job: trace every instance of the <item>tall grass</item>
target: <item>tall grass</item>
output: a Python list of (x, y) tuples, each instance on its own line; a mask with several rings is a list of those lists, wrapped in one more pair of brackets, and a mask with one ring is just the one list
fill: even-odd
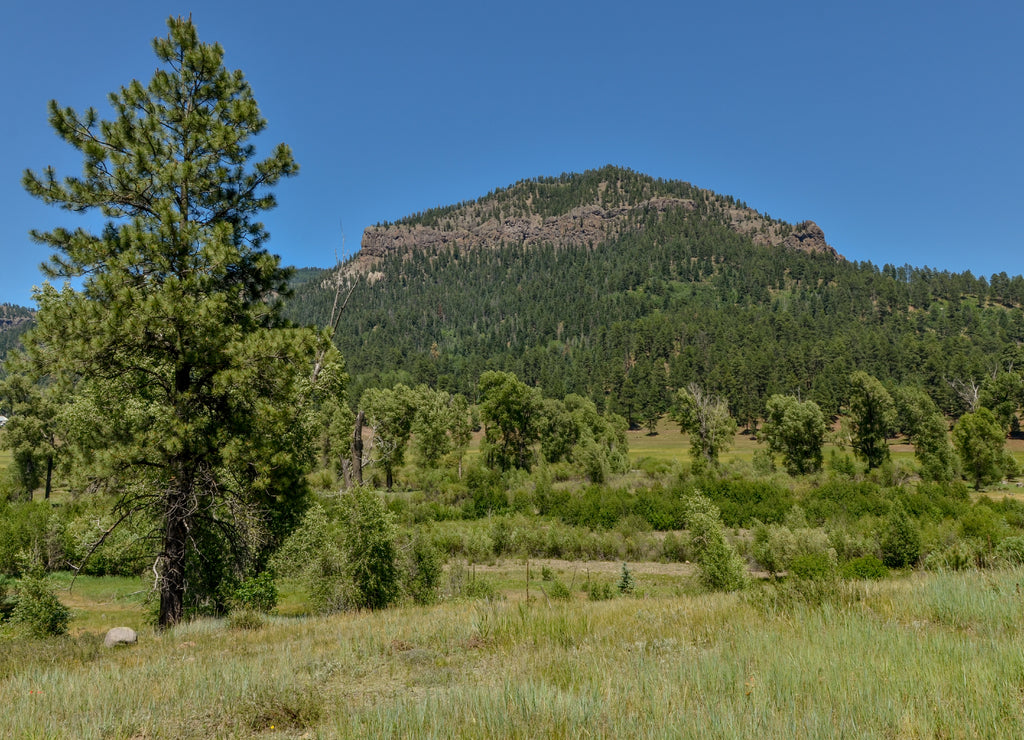
[(235, 631), (217, 620), (195, 622), (161, 634), (145, 631), (134, 648), (105, 650), (93, 634), (53, 641), (1, 643), (0, 652), (17, 651), (15, 661), (0, 661), (0, 691), (5, 698), (0, 735), (7, 737), (316, 737), (1001, 737), (1024, 736), (1024, 617), (1018, 589), (1024, 570), (915, 575), (901, 580), (846, 585), (819, 607), (792, 601), (781, 607), (755, 593), (586, 602), (461, 602), (319, 618), (270, 618), (263, 630)]

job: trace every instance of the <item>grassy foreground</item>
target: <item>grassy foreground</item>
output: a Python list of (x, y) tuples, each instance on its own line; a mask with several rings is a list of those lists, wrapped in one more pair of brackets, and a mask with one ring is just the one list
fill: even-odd
[(273, 618), (260, 630), (233, 629), (224, 621), (198, 621), (161, 634), (144, 629), (137, 647), (106, 650), (97, 632), (46, 642), (0, 642), (0, 736), (21, 738), (346, 737), (908, 737), (1024, 737), (1024, 612), (1020, 590), (1024, 570), (913, 575), (900, 580), (843, 585), (819, 606), (771, 598), (757, 587), (747, 594), (614, 599), (602, 602), (474, 601), (318, 618)]

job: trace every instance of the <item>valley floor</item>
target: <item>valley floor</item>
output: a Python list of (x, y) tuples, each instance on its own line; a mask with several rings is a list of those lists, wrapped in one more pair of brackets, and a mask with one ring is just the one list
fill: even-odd
[[(76, 608), (91, 613), (109, 607), (106, 619), (88, 617), (89, 630), (53, 642), (8, 641), (0, 649), (1, 736), (10, 737), (139, 738), (234, 737), (298, 738), (303, 737), (651, 737), (1024, 737), (1024, 611), (1021, 607), (1022, 569), (912, 575), (878, 582), (849, 582), (812, 597), (758, 585), (739, 595), (618, 596), (606, 601), (552, 600), (532, 591), (530, 599), (456, 600), (433, 606), (319, 617), (272, 617), (259, 629), (238, 629), (221, 620), (200, 620), (160, 634), (144, 628), (136, 647), (104, 650), (98, 624), (127, 618), (113, 608), (119, 603), (137, 603), (128, 581), (84, 581)], [(549, 576), (567, 581), (587, 569), (612, 578), (615, 564), (551, 564)], [(638, 594), (655, 575), (636, 566)]]

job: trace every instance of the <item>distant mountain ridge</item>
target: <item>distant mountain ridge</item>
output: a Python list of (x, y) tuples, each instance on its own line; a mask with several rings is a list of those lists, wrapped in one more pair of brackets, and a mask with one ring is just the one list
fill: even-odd
[(9, 350), (17, 346), (20, 341), (21, 335), (33, 325), (35, 313), (32, 309), (9, 303), (0, 303), (0, 361), (5, 358)]
[(674, 210), (692, 211), (724, 225), (761, 246), (779, 246), (809, 252), (819, 252), (842, 258), (826, 241), (823, 232), (812, 220), (792, 225), (758, 212), (740, 201), (675, 180), (662, 180), (611, 165), (579, 174), (523, 180), (475, 200), (428, 210), (391, 223), (379, 224), (364, 231), (360, 250), (344, 268), (345, 273), (372, 270), (385, 256), (423, 250), (494, 248), (503, 245), (574, 247), (590, 247), (642, 227), (651, 213), (662, 214)]

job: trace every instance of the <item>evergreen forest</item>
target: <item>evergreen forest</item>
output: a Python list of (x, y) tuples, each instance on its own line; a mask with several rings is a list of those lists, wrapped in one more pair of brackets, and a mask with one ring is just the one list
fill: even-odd
[[(848, 376), (858, 369), (891, 384), (920, 386), (948, 416), (957, 416), (970, 408), (956, 388), (980, 384), (1020, 368), (1020, 346), (1024, 336), (1024, 278), (1000, 273), (989, 278), (918, 267), (851, 261), (833, 254), (756, 243), (752, 235), (735, 228), (736, 212), (784, 235), (793, 228), (746, 209), (743, 203), (677, 182), (664, 182), (615, 167), (523, 182), (470, 203), (427, 211), (398, 223), (409, 228), (451, 228), (467, 220), (562, 215), (585, 206), (628, 207), (627, 224), (597, 243), (508, 243), (463, 247), (456, 236), (442, 247), (397, 249), (380, 257), (370, 270), (357, 257), (317, 278), (303, 269), (285, 312), (299, 324), (327, 322), (339, 277), (352, 294), (334, 337), (352, 379), (350, 398), (357, 398), (365, 387), (425, 384), (472, 397), (477, 379), (485, 370), (507, 370), (554, 399), (573, 392), (625, 417), (635, 427), (664, 412), (671, 393), (695, 381), (727, 400), (732, 414), (746, 425), (757, 425), (772, 394), (787, 394), (814, 401), (832, 416), (848, 403)], [(698, 205), (657, 210), (642, 205), (656, 198), (686, 198)]]

